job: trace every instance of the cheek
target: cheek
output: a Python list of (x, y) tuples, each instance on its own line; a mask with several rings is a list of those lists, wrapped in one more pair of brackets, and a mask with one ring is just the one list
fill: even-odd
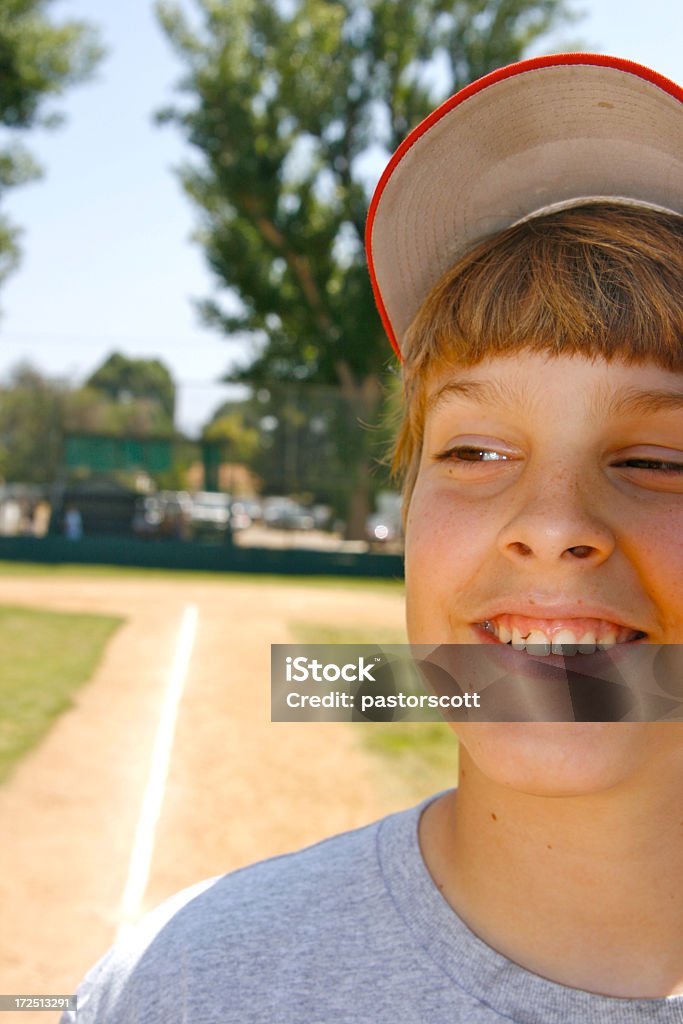
[[(452, 615), (458, 611), (459, 599), (474, 582), (483, 564), (495, 549), (496, 528), (489, 513), (455, 498), (452, 492), (445, 492), (437, 487), (421, 486), (419, 480), (412, 497), (406, 523), (405, 550), (406, 597), (409, 635), (413, 642), (431, 642), (436, 638), (435, 627), (448, 624)], [(447, 638), (456, 639), (450, 632)]]
[(671, 632), (670, 642), (683, 643), (683, 496), (677, 504), (655, 519), (644, 516), (636, 521), (630, 533), (630, 556), (633, 563), (639, 566), (643, 586), (660, 608), (665, 610), (666, 624)]

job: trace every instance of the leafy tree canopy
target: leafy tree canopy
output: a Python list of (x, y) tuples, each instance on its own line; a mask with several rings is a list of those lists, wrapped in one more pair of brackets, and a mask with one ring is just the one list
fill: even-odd
[(0, 479), (12, 482), (43, 483), (54, 479), (62, 460), (62, 424), (66, 392), (66, 386), (46, 379), (36, 368), (25, 362), (14, 367), (0, 392)]
[(140, 359), (130, 358), (119, 353), (112, 353), (86, 382), (86, 387), (104, 393), (113, 401), (120, 403), (129, 403), (133, 399), (146, 399), (158, 405), (165, 415), (167, 429), (172, 428), (175, 405), (175, 384), (169, 369), (158, 359)]
[(172, 409), (175, 387), (166, 368), (156, 361), (134, 360), (127, 361), (151, 366), (152, 371), (146, 379), (143, 372), (137, 379), (125, 379), (128, 389), (119, 391), (104, 372), (105, 384), (101, 387), (93, 382), (99, 373), (108, 369), (109, 359), (83, 387), (72, 388), (66, 383), (49, 379), (37, 368), (24, 361), (14, 367), (0, 384), (0, 481), (15, 482), (49, 483), (59, 478), (64, 473), (64, 435), (71, 434), (147, 437), (170, 436), (173, 430)]
[[(3, 0), (0, 4), (0, 201), (7, 189), (23, 183), (39, 175), (40, 169), (28, 152), (17, 140), (17, 134), (35, 127), (55, 125), (58, 121), (57, 115), (46, 110), (46, 102), (53, 97), (61, 96), (67, 87), (84, 79), (91, 73), (102, 55), (95, 31), (83, 22), (72, 20), (55, 23), (48, 18), (47, 10), (52, 0)], [(0, 281), (15, 266), (18, 256), (17, 231), (4, 217), (0, 217)]]
[(171, 0), (156, 5), (161, 23), (186, 68), (181, 88), (189, 101), (162, 112), (160, 118), (178, 124), (194, 148), (195, 160), (180, 169), (182, 184), (202, 215), (198, 236), (219, 285), (230, 291), (233, 301), (205, 300), (200, 307), (205, 320), (229, 335), (253, 339), (249, 363), (232, 372), (232, 378), (259, 381), (290, 379), (342, 384), (349, 395), (357, 392), (359, 382), (379, 377), (390, 357), (370, 290), (363, 252), (363, 233), (370, 192), (387, 154), (440, 100), (480, 75), (523, 56), (532, 43), (570, 17), (566, 0), (195, 0), (192, 17)]
[(221, 409), (216, 411), (210, 421), (203, 428), (202, 434), (203, 440), (222, 443), (226, 455), (233, 461), (251, 464), (258, 455), (261, 444), (261, 436), (257, 427), (249, 423), (244, 411), (227, 402)]

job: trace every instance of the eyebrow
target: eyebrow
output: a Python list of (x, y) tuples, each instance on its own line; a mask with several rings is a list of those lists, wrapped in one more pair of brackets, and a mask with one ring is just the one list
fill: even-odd
[(611, 414), (643, 413), (648, 414), (666, 411), (683, 411), (683, 391), (666, 389), (644, 390), (633, 388), (628, 388), (612, 397), (607, 403), (607, 411)]
[(448, 381), (429, 397), (427, 403), (427, 410), (432, 411), (452, 396), (471, 400), (481, 404), (485, 403), (503, 406), (509, 406), (516, 402), (528, 400), (528, 396), (524, 396), (508, 383), (500, 381), (486, 381), (473, 379)]
[[(630, 387), (621, 390), (615, 394), (606, 393), (602, 390), (596, 394), (593, 404), (595, 414), (599, 410), (613, 416), (632, 414), (651, 414), (670, 411), (683, 411), (683, 390), (655, 389), (641, 389)], [(515, 404), (529, 406), (530, 398), (528, 393), (520, 391), (509, 383), (502, 381), (473, 380), (448, 381), (429, 397), (427, 404), (427, 411), (433, 411), (450, 397), (463, 398), (482, 404), (490, 404), (508, 408)]]

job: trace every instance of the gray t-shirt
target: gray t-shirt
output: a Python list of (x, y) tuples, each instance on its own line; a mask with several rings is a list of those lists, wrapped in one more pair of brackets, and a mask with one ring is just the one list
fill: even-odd
[(449, 907), (430, 878), (420, 852), (416, 832), (422, 805), (364, 828), (329, 839), (301, 852), (278, 857), (187, 889), (148, 916), (131, 941), (110, 951), (85, 979), (79, 991), (79, 1011), (62, 1016), (62, 1024), (262, 1024), (597, 1024), (682, 1024), (683, 997), (649, 1000), (605, 998), (562, 986), (522, 969), (479, 940)]

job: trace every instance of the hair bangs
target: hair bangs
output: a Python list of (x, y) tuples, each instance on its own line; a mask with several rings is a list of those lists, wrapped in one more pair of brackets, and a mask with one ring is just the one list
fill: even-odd
[(394, 453), (393, 470), (404, 476), (408, 499), (416, 476), (422, 442), (426, 384), (431, 375), (449, 365), (472, 366), (489, 357), (508, 356), (518, 351), (545, 352), (550, 356), (579, 355), (593, 359), (621, 359), (631, 363), (653, 362), (673, 372), (683, 372), (683, 217), (661, 211), (611, 202), (595, 202), (532, 218), (484, 241), (443, 276), (424, 302), (403, 340), (404, 416)]
[(522, 349), (554, 355), (578, 354), (591, 358), (621, 358), (631, 362), (652, 361), (670, 370), (683, 370), (683, 217), (646, 209), (603, 203), (568, 209), (522, 223), (481, 244), (446, 274), (427, 298), (405, 338), (406, 362), (454, 362), (471, 366), (489, 356), (507, 355)]

